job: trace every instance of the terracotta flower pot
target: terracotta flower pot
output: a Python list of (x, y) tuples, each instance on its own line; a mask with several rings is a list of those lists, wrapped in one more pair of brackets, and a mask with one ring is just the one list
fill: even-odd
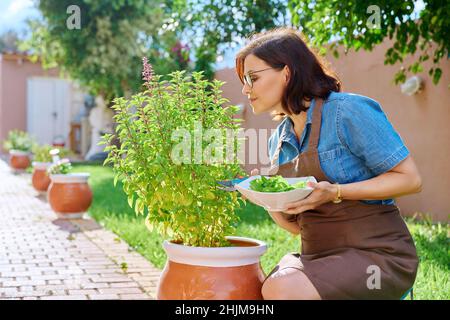
[(23, 171), (30, 165), (30, 161), (29, 152), (22, 151), (16, 150), (11, 150), (9, 151), (10, 157), (10, 165), (14, 170), (19, 171)]
[(49, 187), (47, 196), (51, 207), (58, 216), (63, 219), (81, 218), (91, 204), (92, 200), (92, 192), (87, 182), (90, 174), (88, 173), (71, 173), (67, 174), (50, 174), (51, 183)]
[(49, 186), (51, 181), (47, 173), (47, 168), (53, 163), (45, 162), (33, 162), (32, 165), (33, 165), (32, 184), (35, 189), (39, 192), (46, 192)]
[(196, 300), (200, 299), (213, 300), (262, 300), (261, 289), (265, 276), (260, 264), (260, 257), (267, 249), (267, 245), (263, 241), (240, 237), (227, 237), (228, 241), (233, 245), (229, 247), (194, 247), (177, 244), (167, 241), (162, 244), (169, 258), (168, 259), (161, 275), (157, 291), (157, 298), (163, 300)]

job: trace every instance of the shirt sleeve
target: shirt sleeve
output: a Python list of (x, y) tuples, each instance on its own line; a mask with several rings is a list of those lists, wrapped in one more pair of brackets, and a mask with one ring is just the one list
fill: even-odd
[(400, 136), (395, 130), (383, 111), (379, 103), (372, 99), (359, 95), (350, 94), (348, 98), (338, 105), (337, 116), (337, 131), (340, 142), (352, 152), (356, 156), (363, 160), (366, 165), (375, 175), (379, 175), (388, 171), (405, 159), (409, 155), (409, 151), (403, 142)]

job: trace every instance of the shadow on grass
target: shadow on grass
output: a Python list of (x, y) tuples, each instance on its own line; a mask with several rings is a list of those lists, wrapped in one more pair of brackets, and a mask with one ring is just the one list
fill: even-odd
[(72, 160), (71, 163), (73, 167), (82, 166), (97, 166), (102, 167), (103, 165), (103, 161), (97, 160), (91, 160), (93, 161), (85, 160)]

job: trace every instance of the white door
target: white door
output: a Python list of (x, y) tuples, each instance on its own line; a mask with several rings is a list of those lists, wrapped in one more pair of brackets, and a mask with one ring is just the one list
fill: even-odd
[(52, 144), (59, 136), (63, 139), (67, 146), (67, 141), (70, 129), (70, 83), (64, 79), (32, 77), (27, 80), (27, 131), (34, 136), (40, 144)]

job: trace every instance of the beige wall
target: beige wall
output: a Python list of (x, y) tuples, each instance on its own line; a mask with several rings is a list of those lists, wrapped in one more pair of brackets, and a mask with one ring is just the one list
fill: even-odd
[[(379, 102), (395, 128), (401, 136), (418, 166), (423, 179), (423, 190), (420, 194), (401, 197), (396, 199), (403, 215), (413, 215), (416, 211), (430, 214), (434, 221), (448, 221), (450, 212), (450, 125), (450, 93), (447, 86), (450, 82), (450, 65), (448, 60), (441, 63), (443, 73), (440, 82), (437, 86), (433, 84), (427, 74), (428, 68), (426, 63), (423, 74), (419, 74), (425, 81), (425, 88), (421, 93), (411, 96), (404, 95), (400, 91), (400, 87), (393, 84), (392, 79), (399, 66), (387, 66), (383, 65), (384, 53), (388, 47), (388, 42), (377, 47), (371, 52), (351, 52), (347, 55), (341, 54), (341, 58), (328, 57), (331, 64), (343, 83), (343, 91), (356, 93), (368, 96)], [(217, 72), (216, 77), (221, 80), (229, 82), (223, 87), (224, 95), (234, 104), (243, 103), (247, 105), (243, 115), (245, 128), (273, 128), (277, 125), (267, 116), (254, 116), (248, 104), (246, 97), (241, 94), (241, 84), (233, 69), (225, 69)], [(246, 166), (247, 170), (256, 166)], [(406, 66), (411, 59), (404, 61)]]
[(40, 63), (32, 63), (25, 57), (20, 55), (4, 54), (0, 55), (0, 141), (6, 138), (9, 131), (15, 129), (26, 130), (27, 120), (26, 112), (27, 112), (26, 94), (27, 86), (27, 78), (34, 76), (41, 76), (58, 77), (58, 72), (54, 68), (47, 71), (43, 70)]

